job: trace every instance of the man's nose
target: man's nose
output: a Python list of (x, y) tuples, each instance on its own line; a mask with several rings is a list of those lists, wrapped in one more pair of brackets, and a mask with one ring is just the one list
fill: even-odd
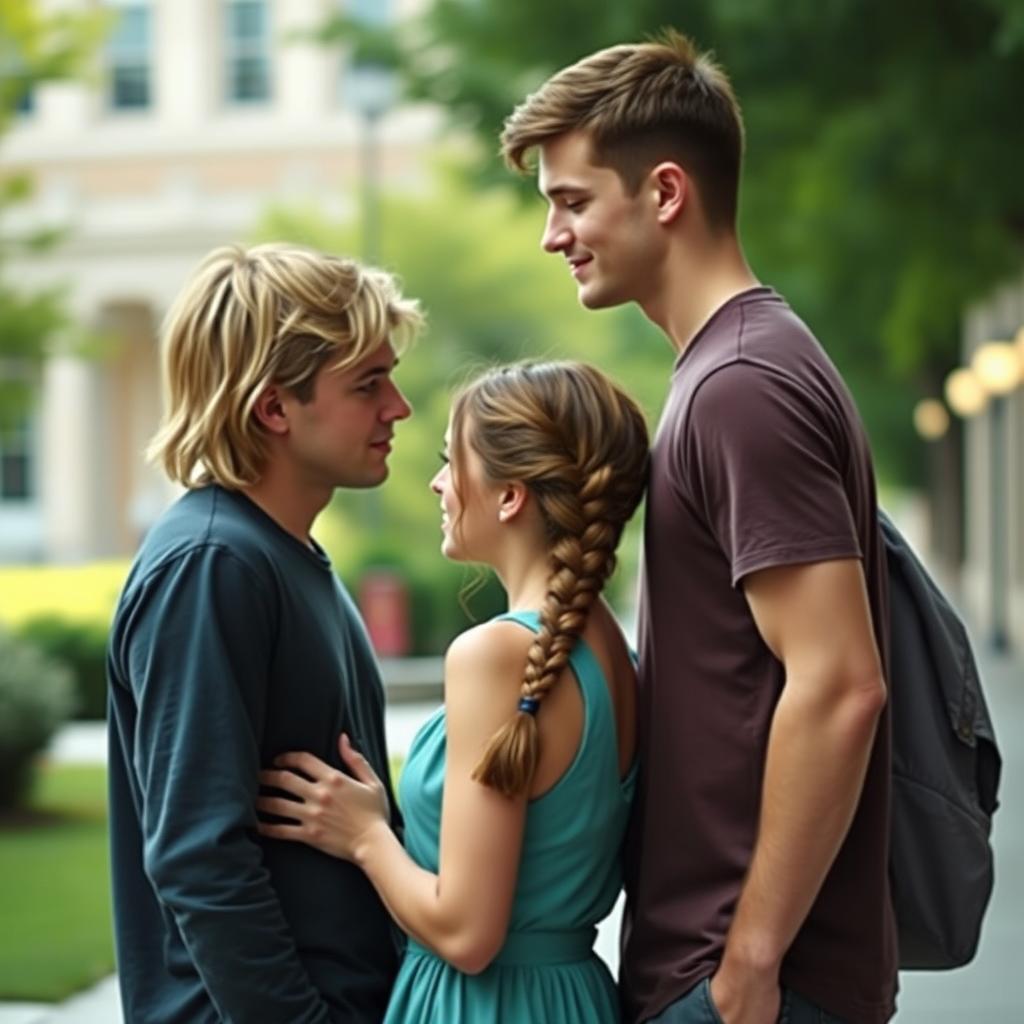
[(397, 386), (392, 385), (392, 389), (393, 393), (390, 400), (383, 411), (382, 418), (385, 422), (391, 422), (407, 418), (412, 414), (412, 406), (401, 391)]
[(553, 215), (547, 219), (541, 241), (541, 248), (548, 253), (554, 253), (567, 249), (571, 241), (571, 233), (567, 227), (559, 221), (557, 217)]

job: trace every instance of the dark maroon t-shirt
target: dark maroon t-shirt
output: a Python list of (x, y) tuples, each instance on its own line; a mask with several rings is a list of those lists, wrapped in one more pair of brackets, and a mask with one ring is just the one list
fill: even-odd
[[(885, 555), (877, 525), (876, 494), (868, 443), (852, 399), (829, 359), (809, 331), (773, 290), (758, 286), (723, 304), (679, 358), (654, 446), (645, 531), (645, 560), (640, 613), (640, 782), (628, 846), (621, 983), (628, 1021), (653, 1016), (717, 968), (756, 838), (768, 733), (785, 674), (757, 631), (742, 589), (744, 576), (766, 567), (851, 558), (862, 560), (882, 661), (887, 658)], [(851, 1024), (881, 1024), (894, 1013), (896, 944), (887, 873), (889, 819), (890, 725), (887, 710), (880, 721), (862, 795), (852, 825), (811, 911), (784, 959), (780, 981)]]

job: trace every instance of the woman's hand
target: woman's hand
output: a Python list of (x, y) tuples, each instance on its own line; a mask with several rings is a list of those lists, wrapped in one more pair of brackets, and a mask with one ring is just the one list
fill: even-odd
[(364, 757), (353, 748), (346, 734), (342, 733), (339, 739), (339, 749), (343, 763), (354, 773), (351, 777), (331, 767), (310, 753), (290, 751), (274, 759), (277, 768), (260, 772), (260, 784), (280, 790), (297, 799), (261, 795), (256, 802), (257, 811), (291, 819), (289, 823), (258, 823), (259, 834), (272, 838), (303, 842), (335, 857), (355, 861), (359, 847), (375, 826), (388, 821), (390, 811), (385, 787)]

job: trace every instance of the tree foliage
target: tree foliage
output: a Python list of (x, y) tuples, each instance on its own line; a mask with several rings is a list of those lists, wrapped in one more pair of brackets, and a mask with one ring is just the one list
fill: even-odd
[[(20, 230), (10, 228), (11, 213), (32, 196), (31, 178), (26, 172), (0, 169), (0, 430), (21, 418), (32, 395), (34, 379), (53, 339), (69, 327), (60, 289), (49, 288), (32, 291), (11, 282), (13, 265), (19, 257), (47, 250), (61, 235), (51, 228)], [(0, 7), (0, 140), (11, 127), (19, 107), (41, 82), (83, 74), (109, 20), (98, 12), (43, 12), (34, 0), (4, 0)]]
[[(642, 0), (627, 4), (529, 0), (435, 0), (425, 17), (396, 36), (390, 59), (403, 72), (410, 96), (435, 101), (482, 142), (477, 182), (508, 180), (496, 157), (496, 141), (504, 116), (552, 71), (602, 46), (651, 36), (671, 24), (715, 52), (730, 73), (744, 106), (748, 143), (741, 209), (742, 233), (757, 273), (784, 292), (822, 338), (853, 386), (889, 477), (914, 478), (917, 459), (910, 431), (910, 408), (919, 393), (932, 392), (957, 361), (962, 309), (1018, 268), (1023, 256), (1024, 194), (1019, 185), (1024, 152), (1019, 110), (1024, 97), (1024, 6), (1017, 0), (911, 0), (895, 5), (878, 0)], [(372, 53), (382, 60), (379, 37)]]

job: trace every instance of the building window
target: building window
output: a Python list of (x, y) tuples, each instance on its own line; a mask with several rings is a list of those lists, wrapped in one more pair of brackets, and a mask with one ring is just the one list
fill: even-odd
[(25, 421), (14, 427), (0, 428), (0, 502), (30, 501), (35, 496), (32, 469), (32, 433), (29, 423)]
[(35, 106), (35, 95), (32, 89), (28, 88), (18, 96), (15, 106), (15, 111), (18, 115), (25, 116), (33, 113)]
[(388, 24), (392, 21), (392, 0), (341, 0), (339, 5), (342, 11), (352, 19), (363, 24), (378, 27)]
[(225, 8), (226, 17), (225, 48), (226, 95), (231, 102), (250, 103), (265, 101), (270, 97), (270, 38), (266, 0), (227, 0)]
[(117, 20), (107, 48), (110, 78), (110, 104), (115, 109), (147, 109), (151, 103), (152, 45), (152, 12), (148, 3), (124, 2), (117, 4)]

